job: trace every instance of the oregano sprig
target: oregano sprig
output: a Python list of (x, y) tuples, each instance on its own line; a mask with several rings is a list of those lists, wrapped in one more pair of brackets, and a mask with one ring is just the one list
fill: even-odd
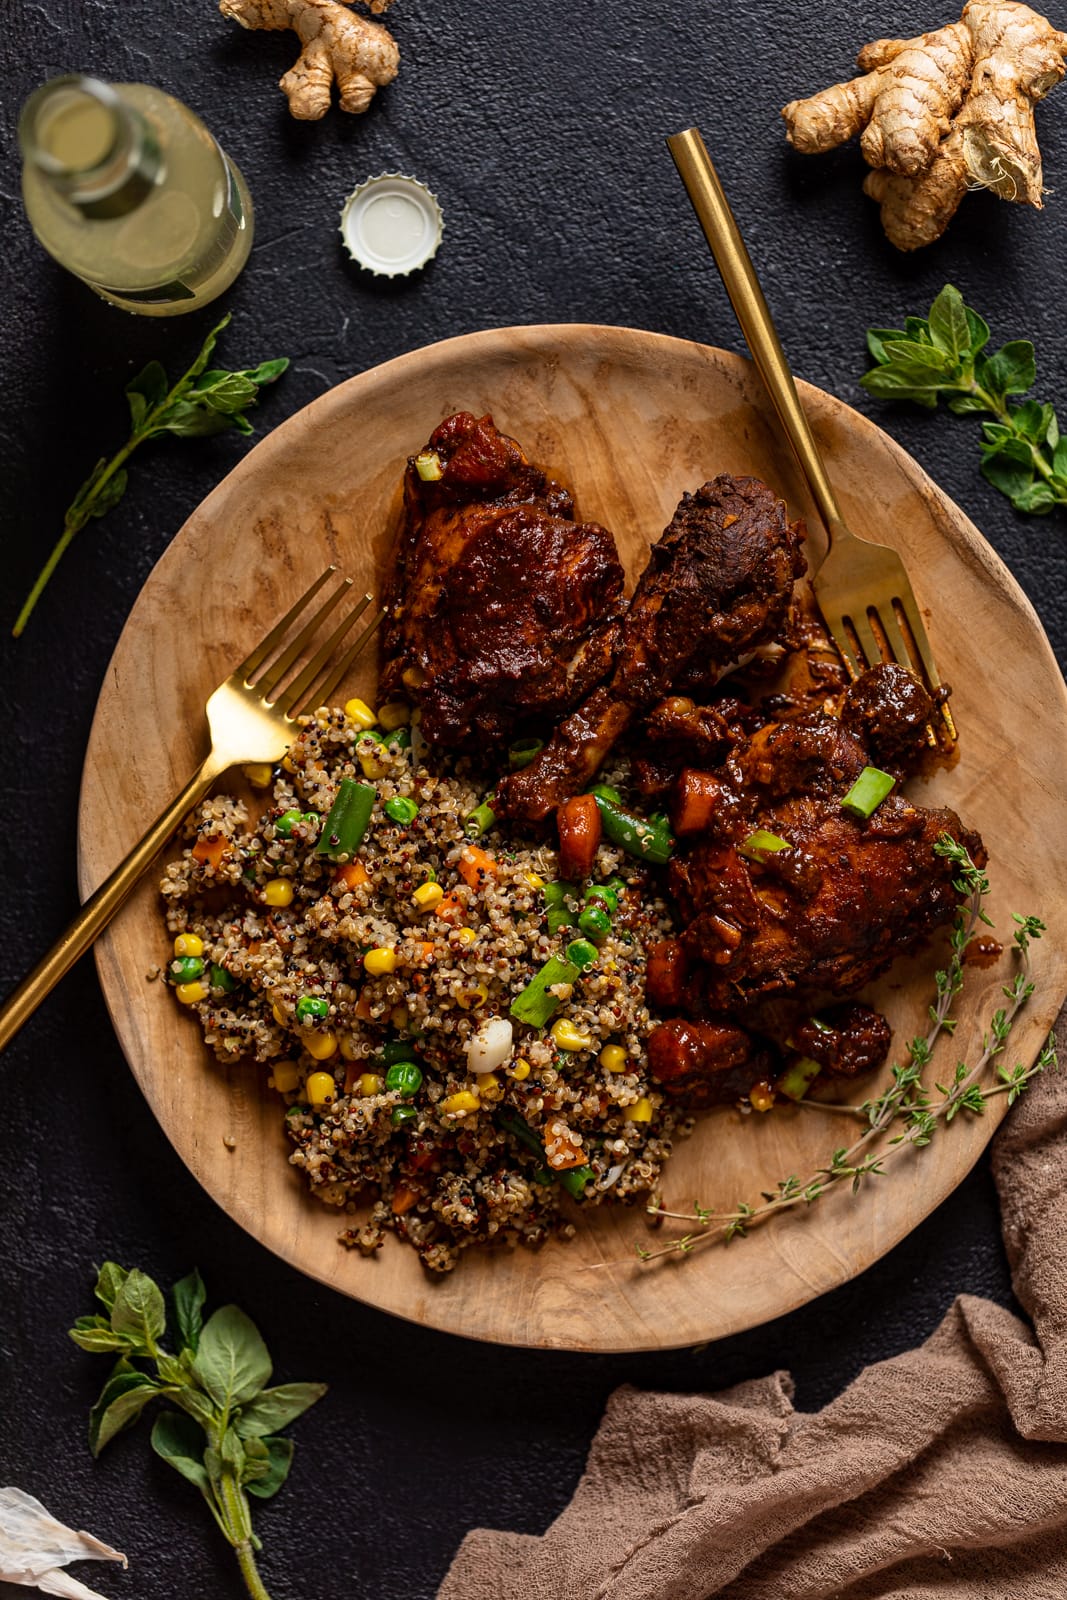
[(959, 290), (947, 284), (935, 299), (926, 318), (906, 317), (904, 329), (869, 328), (866, 342), (877, 364), (859, 380), (867, 392), (884, 399), (909, 400), (933, 410), (941, 398), (956, 415), (989, 414), (994, 420), (983, 423), (980, 445), (982, 475), (1009, 498), (1016, 510), (1042, 515), (1067, 503), (1067, 439), (1061, 437), (1054, 405), (1029, 399), (1016, 403), (1009, 397), (1024, 394), (1036, 383), (1034, 344), (1028, 340), (1011, 340), (994, 353), (985, 353), (991, 331), (982, 317), (965, 305)]
[(36, 604), (72, 539), (91, 519), (102, 517), (120, 501), (127, 487), (126, 461), (142, 443), (164, 434), (186, 437), (208, 436), (233, 427), (246, 435), (254, 431), (245, 413), (256, 404), (260, 388), (277, 379), (289, 364), (288, 358), (271, 359), (253, 368), (231, 371), (207, 368), (219, 335), (231, 320), (228, 313), (208, 334), (195, 361), (177, 382), (169, 386), (166, 371), (158, 361), (151, 361), (125, 388), (131, 416), (131, 433), (125, 444), (109, 459), (101, 458), (78, 490), (65, 515), (62, 534), (18, 614), (12, 633), (21, 635)]
[(196, 1270), (173, 1287), (171, 1324), (176, 1354), (163, 1347), (168, 1322), (164, 1295), (145, 1273), (107, 1261), (99, 1271), (94, 1293), (106, 1312), (79, 1317), (69, 1335), (84, 1351), (116, 1353), (118, 1359), (90, 1415), (89, 1442), (94, 1457), (119, 1433), (133, 1424), (150, 1401), (166, 1398), (178, 1409), (158, 1413), (151, 1434), (152, 1449), (201, 1492), (219, 1529), (233, 1548), (252, 1600), (270, 1600), (254, 1558), (261, 1545), (253, 1530), (248, 1495), (266, 1500), (280, 1490), (290, 1470), (294, 1444), (279, 1433), (325, 1393), (323, 1383), (290, 1383), (269, 1388), (272, 1360), (255, 1324), (234, 1305), (223, 1306), (203, 1322), (204, 1286)]
[[(646, 1209), (658, 1221), (669, 1218), (697, 1226), (656, 1251), (637, 1246), (637, 1255), (644, 1262), (674, 1253), (689, 1254), (698, 1244), (717, 1239), (725, 1244), (781, 1211), (812, 1204), (845, 1181), (855, 1193), (866, 1180), (884, 1174), (886, 1161), (905, 1149), (922, 1149), (963, 1110), (980, 1116), (991, 1098), (1006, 1093), (1010, 1107), (1038, 1073), (1057, 1065), (1054, 1040), (1051, 1035), (1033, 1064), (1008, 1067), (1000, 1061), (1016, 1017), (1034, 992), (1030, 971), (1030, 946), (1046, 929), (1039, 917), (1014, 915), (1013, 952), (1018, 965), (1013, 978), (1001, 988), (1007, 1004), (996, 1009), (974, 1065), (958, 1061), (950, 1085), (934, 1084), (939, 1100), (934, 1100), (923, 1078), (940, 1037), (952, 1038), (956, 1023), (950, 1008), (962, 989), (965, 952), (982, 925), (993, 926), (983, 904), (989, 892), (989, 879), (957, 841), (943, 833), (933, 848), (955, 868), (953, 884), (962, 902), (951, 937), (951, 958), (935, 975), (935, 999), (929, 1009), (929, 1030), (909, 1043), (904, 1063), (893, 1066), (891, 1085), (879, 1096), (855, 1106), (799, 1101), (813, 1110), (847, 1115), (865, 1123), (864, 1131), (849, 1145), (834, 1149), (825, 1164), (802, 1181), (794, 1174), (761, 1195), (761, 1205), (740, 1201), (728, 1212), (695, 1205), (691, 1212), (670, 1211), (655, 1202)], [(984, 1081), (991, 1066), (995, 1066), (994, 1082)]]

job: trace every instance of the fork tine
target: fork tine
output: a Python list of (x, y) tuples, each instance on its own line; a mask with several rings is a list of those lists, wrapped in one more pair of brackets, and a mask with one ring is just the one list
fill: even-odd
[(247, 683), (264, 660), (281, 643), (292, 624), (332, 575), (337, 572), (336, 566), (330, 565), (321, 575), (238, 667), (231, 676)]
[[(334, 653), (354, 623), (372, 602), (372, 597), (366, 593), (342, 619), (318, 651), (308, 662), (301, 672), (275, 702), (275, 708), (287, 716), (291, 715), (294, 707), (301, 704), (315, 684)], [(316, 696), (316, 703), (321, 704), (324, 697), (323, 691), (319, 691)]]
[(354, 661), (369, 642), (385, 618), (385, 610), (380, 610), (352, 644), (318, 691), (318, 697), (323, 701), (328, 703), (330, 697), (337, 685), (342, 680)]
[(254, 686), (264, 701), (271, 704), (270, 696), (297, 659), (303, 654), (321, 625), (351, 587), (352, 579), (345, 578), (334, 592), (311, 618), (283, 653), (262, 675)]
[(891, 655), (899, 664), (914, 670), (918, 664), (914, 654), (910, 649), (901, 629), (895, 606), (894, 603), (879, 613), (879, 622), (884, 632)]
[(923, 623), (913, 596), (909, 592), (896, 596), (896, 601), (911, 636), (914, 646), (912, 654), (913, 659), (917, 658), (916, 664), (921, 666), (930, 687), (939, 688), (940, 680)]
[(867, 614), (856, 611), (849, 619), (865, 660), (861, 665), (861, 671), (866, 667), (874, 665), (883, 659), (883, 654)]

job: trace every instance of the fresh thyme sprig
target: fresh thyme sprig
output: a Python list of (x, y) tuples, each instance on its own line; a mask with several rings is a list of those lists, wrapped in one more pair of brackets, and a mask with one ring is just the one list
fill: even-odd
[(228, 313), (208, 334), (195, 361), (179, 380), (169, 387), (166, 371), (158, 361), (151, 361), (125, 388), (131, 416), (131, 433), (125, 444), (109, 459), (100, 458), (65, 513), (63, 532), (21, 609), (12, 631), (17, 638), (23, 631), (42, 592), (74, 536), (91, 520), (103, 516), (119, 502), (127, 487), (126, 461), (141, 443), (163, 434), (187, 437), (211, 435), (232, 427), (247, 435), (254, 431), (245, 414), (257, 401), (259, 388), (276, 380), (289, 364), (287, 357), (264, 362), (252, 369), (205, 371), (219, 335), (231, 320)]
[[(987, 875), (972, 861), (966, 849), (945, 833), (933, 846), (938, 855), (951, 861), (957, 872), (952, 884), (963, 901), (952, 932), (950, 961), (935, 976), (935, 999), (929, 1009), (929, 1030), (909, 1043), (906, 1063), (892, 1067), (892, 1084), (878, 1097), (855, 1106), (810, 1105), (812, 1109), (831, 1110), (861, 1119), (867, 1127), (851, 1145), (835, 1148), (826, 1164), (803, 1181), (794, 1175), (780, 1181), (772, 1191), (763, 1191), (760, 1204), (741, 1202), (725, 1213), (695, 1205), (692, 1212), (670, 1211), (655, 1203), (647, 1208), (651, 1217), (695, 1223), (698, 1227), (654, 1251), (638, 1245), (637, 1254), (644, 1262), (675, 1253), (688, 1254), (699, 1244), (716, 1239), (726, 1243), (783, 1210), (811, 1204), (845, 1181), (857, 1192), (866, 1178), (883, 1175), (885, 1162), (901, 1150), (927, 1147), (941, 1125), (950, 1123), (961, 1110), (980, 1115), (991, 1097), (1006, 1093), (1011, 1106), (1038, 1073), (1057, 1064), (1052, 1034), (1032, 1065), (1009, 1068), (999, 1061), (1016, 1018), (1033, 993), (1029, 947), (1045, 930), (1038, 917), (1014, 915), (1013, 948), (1019, 967), (1012, 981), (1002, 987), (1007, 1004), (995, 1011), (974, 1066), (958, 1061), (951, 1085), (934, 1084), (941, 1100), (934, 1102), (923, 1080), (939, 1037), (952, 1037), (958, 1020), (951, 1015), (951, 1005), (962, 989), (965, 952), (981, 926), (993, 926), (983, 906), (990, 889)], [(980, 1080), (991, 1064), (997, 1062), (995, 1083), (984, 1086)], [(904, 1128), (875, 1150), (876, 1142), (898, 1123)]]

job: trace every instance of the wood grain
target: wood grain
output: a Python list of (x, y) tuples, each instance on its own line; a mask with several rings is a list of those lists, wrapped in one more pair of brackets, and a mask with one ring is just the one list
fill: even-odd
[[(720, 351), (634, 330), (573, 325), (505, 329), (461, 337), (394, 360), (330, 391), (262, 441), (189, 519), (147, 581), (117, 647), (102, 691), (86, 760), (80, 818), (80, 886), (90, 893), (203, 756), (205, 697), (329, 560), (373, 587), (395, 521), (402, 465), (444, 415), (459, 408), (486, 412), (575, 493), (579, 515), (611, 526), (632, 576), (684, 492), (721, 471), (762, 475), (810, 522), (810, 555), (821, 553), (819, 526), (748, 362)], [(924, 1153), (904, 1155), (856, 1197), (841, 1192), (755, 1231), (747, 1240), (646, 1267), (635, 1260), (634, 1243), (659, 1243), (640, 1211), (607, 1208), (579, 1220), (577, 1238), (533, 1252), (470, 1253), (452, 1276), (435, 1283), (395, 1240), (370, 1262), (337, 1245), (338, 1215), (309, 1198), (287, 1160), (279, 1103), (253, 1064), (222, 1070), (201, 1046), (197, 1027), (145, 973), (168, 956), (154, 873), (96, 948), (101, 981), (121, 1044), (150, 1105), (191, 1172), (225, 1210), (268, 1248), (335, 1289), (433, 1328), (513, 1344), (614, 1352), (673, 1347), (732, 1334), (781, 1314), (861, 1272), (922, 1220), (968, 1172), (1004, 1112), (1003, 1096), (983, 1119), (959, 1120)], [(1010, 943), (1011, 911), (1041, 914), (1050, 930), (1034, 951), (1038, 989), (1011, 1042), (1012, 1059), (1033, 1059), (1067, 991), (1067, 822), (1060, 794), (1067, 739), (1065, 687), (1035, 614), (1002, 563), (956, 506), (877, 427), (821, 391), (800, 387), (850, 525), (900, 550), (912, 577), (961, 730), (959, 763), (919, 790), (931, 804), (950, 804), (984, 835), (991, 855), (992, 909), (1001, 937)], [(843, 1140), (841, 1119), (791, 1107), (763, 1117), (713, 1112), (671, 1158), (664, 1194), (669, 1206), (732, 1206), (789, 1175), (807, 1176)], [(941, 946), (895, 970), (875, 993), (903, 1042), (922, 1025)], [(958, 1032), (941, 1071), (973, 1052), (1011, 970), (1007, 956), (996, 969), (969, 969)], [(364, 665), (347, 692), (373, 692), (373, 663)]]

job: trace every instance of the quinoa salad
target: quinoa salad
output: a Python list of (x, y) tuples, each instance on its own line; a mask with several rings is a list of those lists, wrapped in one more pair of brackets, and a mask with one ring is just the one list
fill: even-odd
[[(593, 874), (580, 886), (562, 881), (557, 850), (500, 824), (468, 760), (429, 763), (408, 706), (395, 702), (376, 712), (355, 700), (301, 720), (299, 735), (279, 768), (248, 771), (252, 800), (221, 794), (206, 800), (186, 825), (184, 850), (167, 868), (161, 884), (172, 951), (164, 971), (178, 1002), (193, 1013), (218, 1060), (258, 1067), (278, 1099), (296, 1166), (316, 1197), (342, 1214), (341, 1241), (371, 1256), (392, 1232), (414, 1246), (427, 1269), (446, 1273), (470, 1244), (538, 1245), (551, 1235), (570, 1236), (579, 1209), (609, 1202), (649, 1203), (683, 1116), (649, 1077), (645, 1043), (656, 1022), (645, 996), (646, 950), (673, 927), (650, 868), (606, 840), (599, 845)], [(626, 786), (623, 767), (610, 780)]]

